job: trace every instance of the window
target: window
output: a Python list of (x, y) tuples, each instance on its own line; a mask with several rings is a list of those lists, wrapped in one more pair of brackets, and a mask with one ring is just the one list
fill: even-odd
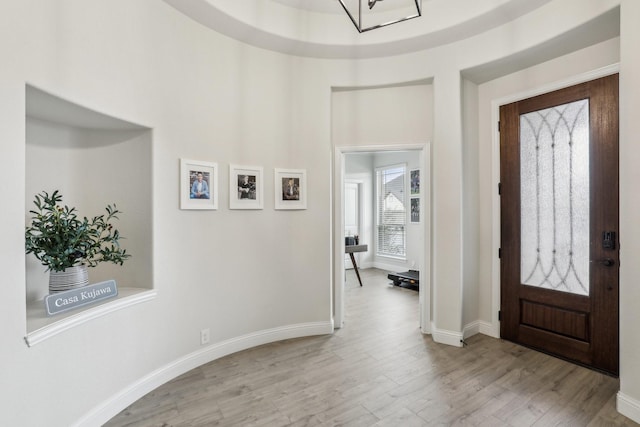
[(405, 185), (406, 165), (396, 165), (377, 169), (376, 171), (377, 189), (377, 245), (376, 252), (378, 255), (404, 258), (406, 253), (406, 233), (405, 229), (406, 221), (405, 196)]

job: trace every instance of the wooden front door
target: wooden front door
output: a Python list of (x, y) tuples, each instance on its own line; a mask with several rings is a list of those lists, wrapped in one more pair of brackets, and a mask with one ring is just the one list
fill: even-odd
[(501, 337), (614, 375), (618, 374), (619, 333), (618, 312), (619, 299), (618, 156), (618, 75), (613, 75), (500, 107), (501, 205)]

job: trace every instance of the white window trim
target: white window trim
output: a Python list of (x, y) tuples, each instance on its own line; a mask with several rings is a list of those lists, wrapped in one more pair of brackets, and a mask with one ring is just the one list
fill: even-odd
[[(406, 261), (407, 243), (406, 239), (407, 227), (407, 221), (406, 217), (407, 209), (406, 191), (407, 183), (407, 176), (408, 166), (406, 162), (402, 163), (390, 164), (389, 165), (379, 166), (375, 168), (375, 224), (374, 228), (375, 236), (375, 256), (404, 261)], [(385, 170), (395, 168), (402, 168), (404, 172), (404, 184), (403, 188), (405, 195), (403, 202), (405, 213), (405, 217), (404, 230), (405, 234), (404, 243), (404, 255), (391, 254), (387, 253), (381, 253), (379, 250), (379, 218), (380, 210), (379, 201), (380, 187), (379, 172)]]

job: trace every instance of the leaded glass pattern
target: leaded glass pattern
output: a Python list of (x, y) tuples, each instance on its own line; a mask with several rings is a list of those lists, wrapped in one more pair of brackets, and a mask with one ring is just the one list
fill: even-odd
[(589, 295), (589, 136), (589, 103), (587, 99), (520, 115), (521, 224), (521, 284), (585, 295)]

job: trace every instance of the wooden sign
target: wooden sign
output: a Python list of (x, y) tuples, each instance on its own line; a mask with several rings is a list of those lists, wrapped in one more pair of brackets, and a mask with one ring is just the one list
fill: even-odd
[(67, 291), (51, 294), (45, 297), (45, 305), (47, 313), (49, 316), (101, 301), (118, 295), (116, 283), (113, 279), (102, 282)]

